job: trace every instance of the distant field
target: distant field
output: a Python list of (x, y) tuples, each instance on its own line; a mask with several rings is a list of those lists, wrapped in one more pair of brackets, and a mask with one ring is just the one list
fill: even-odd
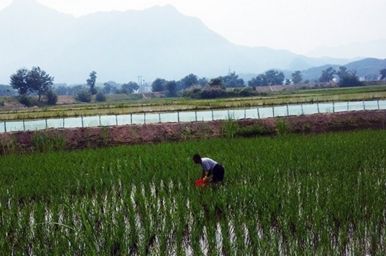
[[(350, 133), (336, 133), (313, 136), (285, 136), (274, 138), (230, 139), (213, 139), (201, 141), (110, 148), (94, 150), (4, 156), (0, 158), (0, 250), (4, 255), (21, 254), (48, 255), (129, 255), (168, 255), (173, 254), (246, 255), (382, 255), (386, 250), (386, 168), (386, 133), (382, 131), (363, 131)], [(200, 176), (200, 168), (192, 164), (191, 157), (194, 152), (200, 152), (222, 162), (226, 168), (225, 184), (217, 188), (198, 189), (193, 186), (193, 181)]]
[(107, 115), (148, 112), (180, 111), (196, 109), (199, 110), (221, 108), (227, 108), (285, 104), (315, 102), (338, 101), (363, 100), (370, 99), (386, 99), (386, 85), (381, 86), (377, 86), (373, 86), (346, 88), (316, 89), (274, 92), (267, 96), (258, 97), (230, 98), (207, 100), (198, 100), (181, 98), (151, 99), (135, 99), (133, 95), (128, 96), (116, 95), (108, 97), (106, 103), (90, 104), (74, 104), (43, 108), (25, 109), (10, 111), (0, 110), (0, 120), (30, 119), (41, 118), (58, 117), (101, 115)]

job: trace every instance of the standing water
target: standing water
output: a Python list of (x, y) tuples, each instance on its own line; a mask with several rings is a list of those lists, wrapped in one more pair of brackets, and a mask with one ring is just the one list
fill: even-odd
[(319, 113), (331, 113), (348, 111), (371, 110), (379, 110), (386, 109), (386, 100), (373, 100), (370, 101), (314, 103), (306, 104), (286, 105), (259, 107), (253, 107), (238, 109), (205, 110), (201, 111), (166, 112), (156, 113), (141, 113), (121, 115), (108, 115), (102, 116), (98, 115), (83, 117), (72, 117), (32, 120), (0, 121), (0, 132), (28, 131), (41, 130), (51, 128), (75, 128), (122, 125), (138, 125), (156, 123), (208, 121), (233, 119), (236, 120), (248, 118), (255, 119), (260, 119), (272, 117), (279, 117), (303, 115), (307, 115)]

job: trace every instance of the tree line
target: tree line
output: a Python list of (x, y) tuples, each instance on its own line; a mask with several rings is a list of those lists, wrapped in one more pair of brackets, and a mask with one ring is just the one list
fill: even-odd
[[(322, 73), (319, 79), (319, 82), (325, 83), (329, 83), (333, 81), (334, 81), (335, 77), (338, 81), (338, 85), (341, 87), (358, 86), (364, 85), (363, 84), (359, 79), (355, 71), (349, 70), (346, 67), (342, 66), (337, 70), (333, 69), (335, 68), (330, 67), (322, 71)], [(381, 74), (385, 74), (386, 76), (386, 69), (382, 69), (380, 72), (381, 77), (380, 78), (382, 81), (385, 77), (385, 76)]]
[[(190, 74), (177, 81), (173, 80), (169, 81), (161, 78), (157, 78), (152, 82), (151, 87), (152, 92), (157, 93), (161, 93), (168, 97), (182, 96), (196, 98), (208, 98), (240, 96), (249, 96), (256, 95), (256, 87), (261, 86), (284, 85), (298, 85), (304, 83), (303, 76), (301, 71), (296, 71), (291, 74), (291, 79), (286, 78), (282, 71), (272, 69), (260, 74), (253, 78), (247, 83), (234, 72), (213, 79), (201, 78), (194, 74)], [(20, 102), (27, 106), (48, 104), (49, 105), (55, 105), (57, 101), (57, 94), (62, 95), (73, 95), (78, 101), (85, 102), (90, 102), (94, 96), (96, 101), (106, 101), (106, 94), (133, 94), (141, 88), (139, 84), (131, 81), (123, 84), (118, 84), (112, 81), (104, 83), (102, 88), (96, 88), (97, 73), (92, 71), (86, 81), (86, 85), (53, 87), (54, 78), (39, 67), (32, 67), (32, 70), (24, 69), (20, 69), (10, 76), (10, 84), (18, 93), (18, 98)], [(337, 82), (338, 86), (344, 87), (351, 86), (358, 86), (362, 85), (355, 71), (349, 70), (343, 66), (336, 69), (329, 67), (322, 71), (321, 75), (318, 81), (321, 83), (326, 83)], [(380, 80), (386, 80), (386, 68), (380, 71)], [(225, 90), (230, 87), (234, 90)]]
[(106, 94), (130, 94), (135, 92), (139, 89), (139, 85), (134, 82), (130, 82), (119, 85), (113, 82), (106, 82), (103, 88), (96, 88), (97, 72), (93, 71), (90, 73), (85, 85), (71, 86), (67, 86), (63, 85), (56, 87), (53, 86), (54, 77), (51, 76), (39, 67), (32, 67), (32, 70), (24, 69), (20, 69), (10, 76), (10, 86), (18, 92), (18, 101), (27, 106), (55, 105), (58, 99), (57, 95), (70, 95), (75, 97), (79, 102), (91, 102), (94, 96), (96, 101), (101, 102), (106, 100)]
[[(239, 78), (237, 74), (233, 72), (225, 76), (221, 76), (208, 81), (206, 78), (198, 78), (195, 74), (190, 74), (178, 81), (169, 81), (159, 78), (152, 83), (152, 92), (164, 92), (167, 96), (172, 97), (179, 95), (197, 98), (208, 98), (240, 96), (251, 96), (257, 94), (255, 90), (251, 90), (247, 88), (243, 79)], [(260, 74), (248, 81), (248, 87), (255, 89), (260, 86), (287, 85), (297, 85), (306, 84), (310, 81), (304, 81), (303, 76), (301, 71), (296, 71), (291, 74), (291, 79), (286, 78), (282, 71), (272, 69)], [(343, 66), (336, 70), (331, 67), (324, 69), (317, 81), (324, 84), (333, 82), (342, 87), (363, 85), (355, 71), (349, 70)], [(386, 69), (382, 69), (380, 72), (380, 79), (382, 80), (386, 78)], [(227, 90), (225, 88), (233, 88), (233, 91)]]

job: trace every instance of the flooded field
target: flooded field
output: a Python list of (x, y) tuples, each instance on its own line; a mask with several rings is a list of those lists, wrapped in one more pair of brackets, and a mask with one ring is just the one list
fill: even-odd
[[(291, 135), (274, 138), (228, 139), (216, 139), (191, 142), (121, 147), (93, 150), (4, 156), (0, 160), (0, 250), (6, 254), (51, 255), (61, 254), (82, 255), (86, 254), (107, 255), (256, 255), (261, 254), (282, 255), (305, 254), (328, 255), (379, 255), (385, 251), (386, 195), (386, 135), (384, 131), (364, 131), (351, 133), (338, 133), (308, 136)], [(194, 188), (194, 181), (201, 173), (200, 169), (191, 162), (191, 155), (197, 152), (220, 161), (225, 167), (225, 181), (223, 185), (209, 188)]]
[(290, 116), (309, 115), (319, 113), (334, 113), (348, 111), (373, 110), (379, 110), (386, 109), (386, 100), (371, 100), (369, 101), (337, 102), (298, 104), (282, 105), (274, 106), (227, 109), (223, 109), (199, 111), (192, 111), (149, 113), (144, 113), (121, 115), (103, 115), (71, 117), (33, 120), (0, 121), (0, 132), (25, 131), (30, 131), (41, 130), (49, 128), (72, 128), (123, 125), (138, 125), (156, 123), (181, 122), (187, 122), (208, 121), (233, 119), (238, 120), (247, 118), (258, 119), (262, 119), (272, 117), (281, 117)]

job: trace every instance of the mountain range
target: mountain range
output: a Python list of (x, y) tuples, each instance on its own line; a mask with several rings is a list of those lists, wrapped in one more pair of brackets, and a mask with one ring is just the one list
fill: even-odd
[[(366, 58), (357, 61), (351, 62), (347, 64), (343, 65), (349, 70), (355, 71), (358, 77), (362, 79), (369, 80), (377, 80), (382, 69), (386, 69), (386, 59)], [(330, 65), (325, 65), (308, 69), (302, 71), (303, 78), (306, 80), (318, 80), (323, 70), (324, 70), (330, 67), (334, 68), (334, 69), (338, 71), (339, 65), (334, 65), (328, 64)]]
[(76, 83), (84, 83), (91, 71), (96, 70), (100, 81), (114, 80), (118, 82), (137, 80), (138, 75), (149, 81), (159, 77), (170, 79), (178, 79), (190, 73), (194, 73), (200, 76), (211, 77), (225, 74), (231, 69), (241, 73), (259, 73), (271, 68), (290, 70), (304, 69), (327, 64), (341, 65), (347, 63), (347, 59), (321, 58), (311, 58), (293, 53), (286, 50), (278, 50), (261, 47), (247, 47), (233, 44), (207, 27), (199, 19), (183, 15), (170, 5), (154, 7), (139, 11), (124, 11), (102, 12), (76, 18), (59, 12), (44, 6), (33, 0), (14, 0), (11, 5), (0, 11), (0, 83), (8, 83), (10, 75), (20, 68), (25, 67), (39, 66), (55, 77), (55, 82)]

